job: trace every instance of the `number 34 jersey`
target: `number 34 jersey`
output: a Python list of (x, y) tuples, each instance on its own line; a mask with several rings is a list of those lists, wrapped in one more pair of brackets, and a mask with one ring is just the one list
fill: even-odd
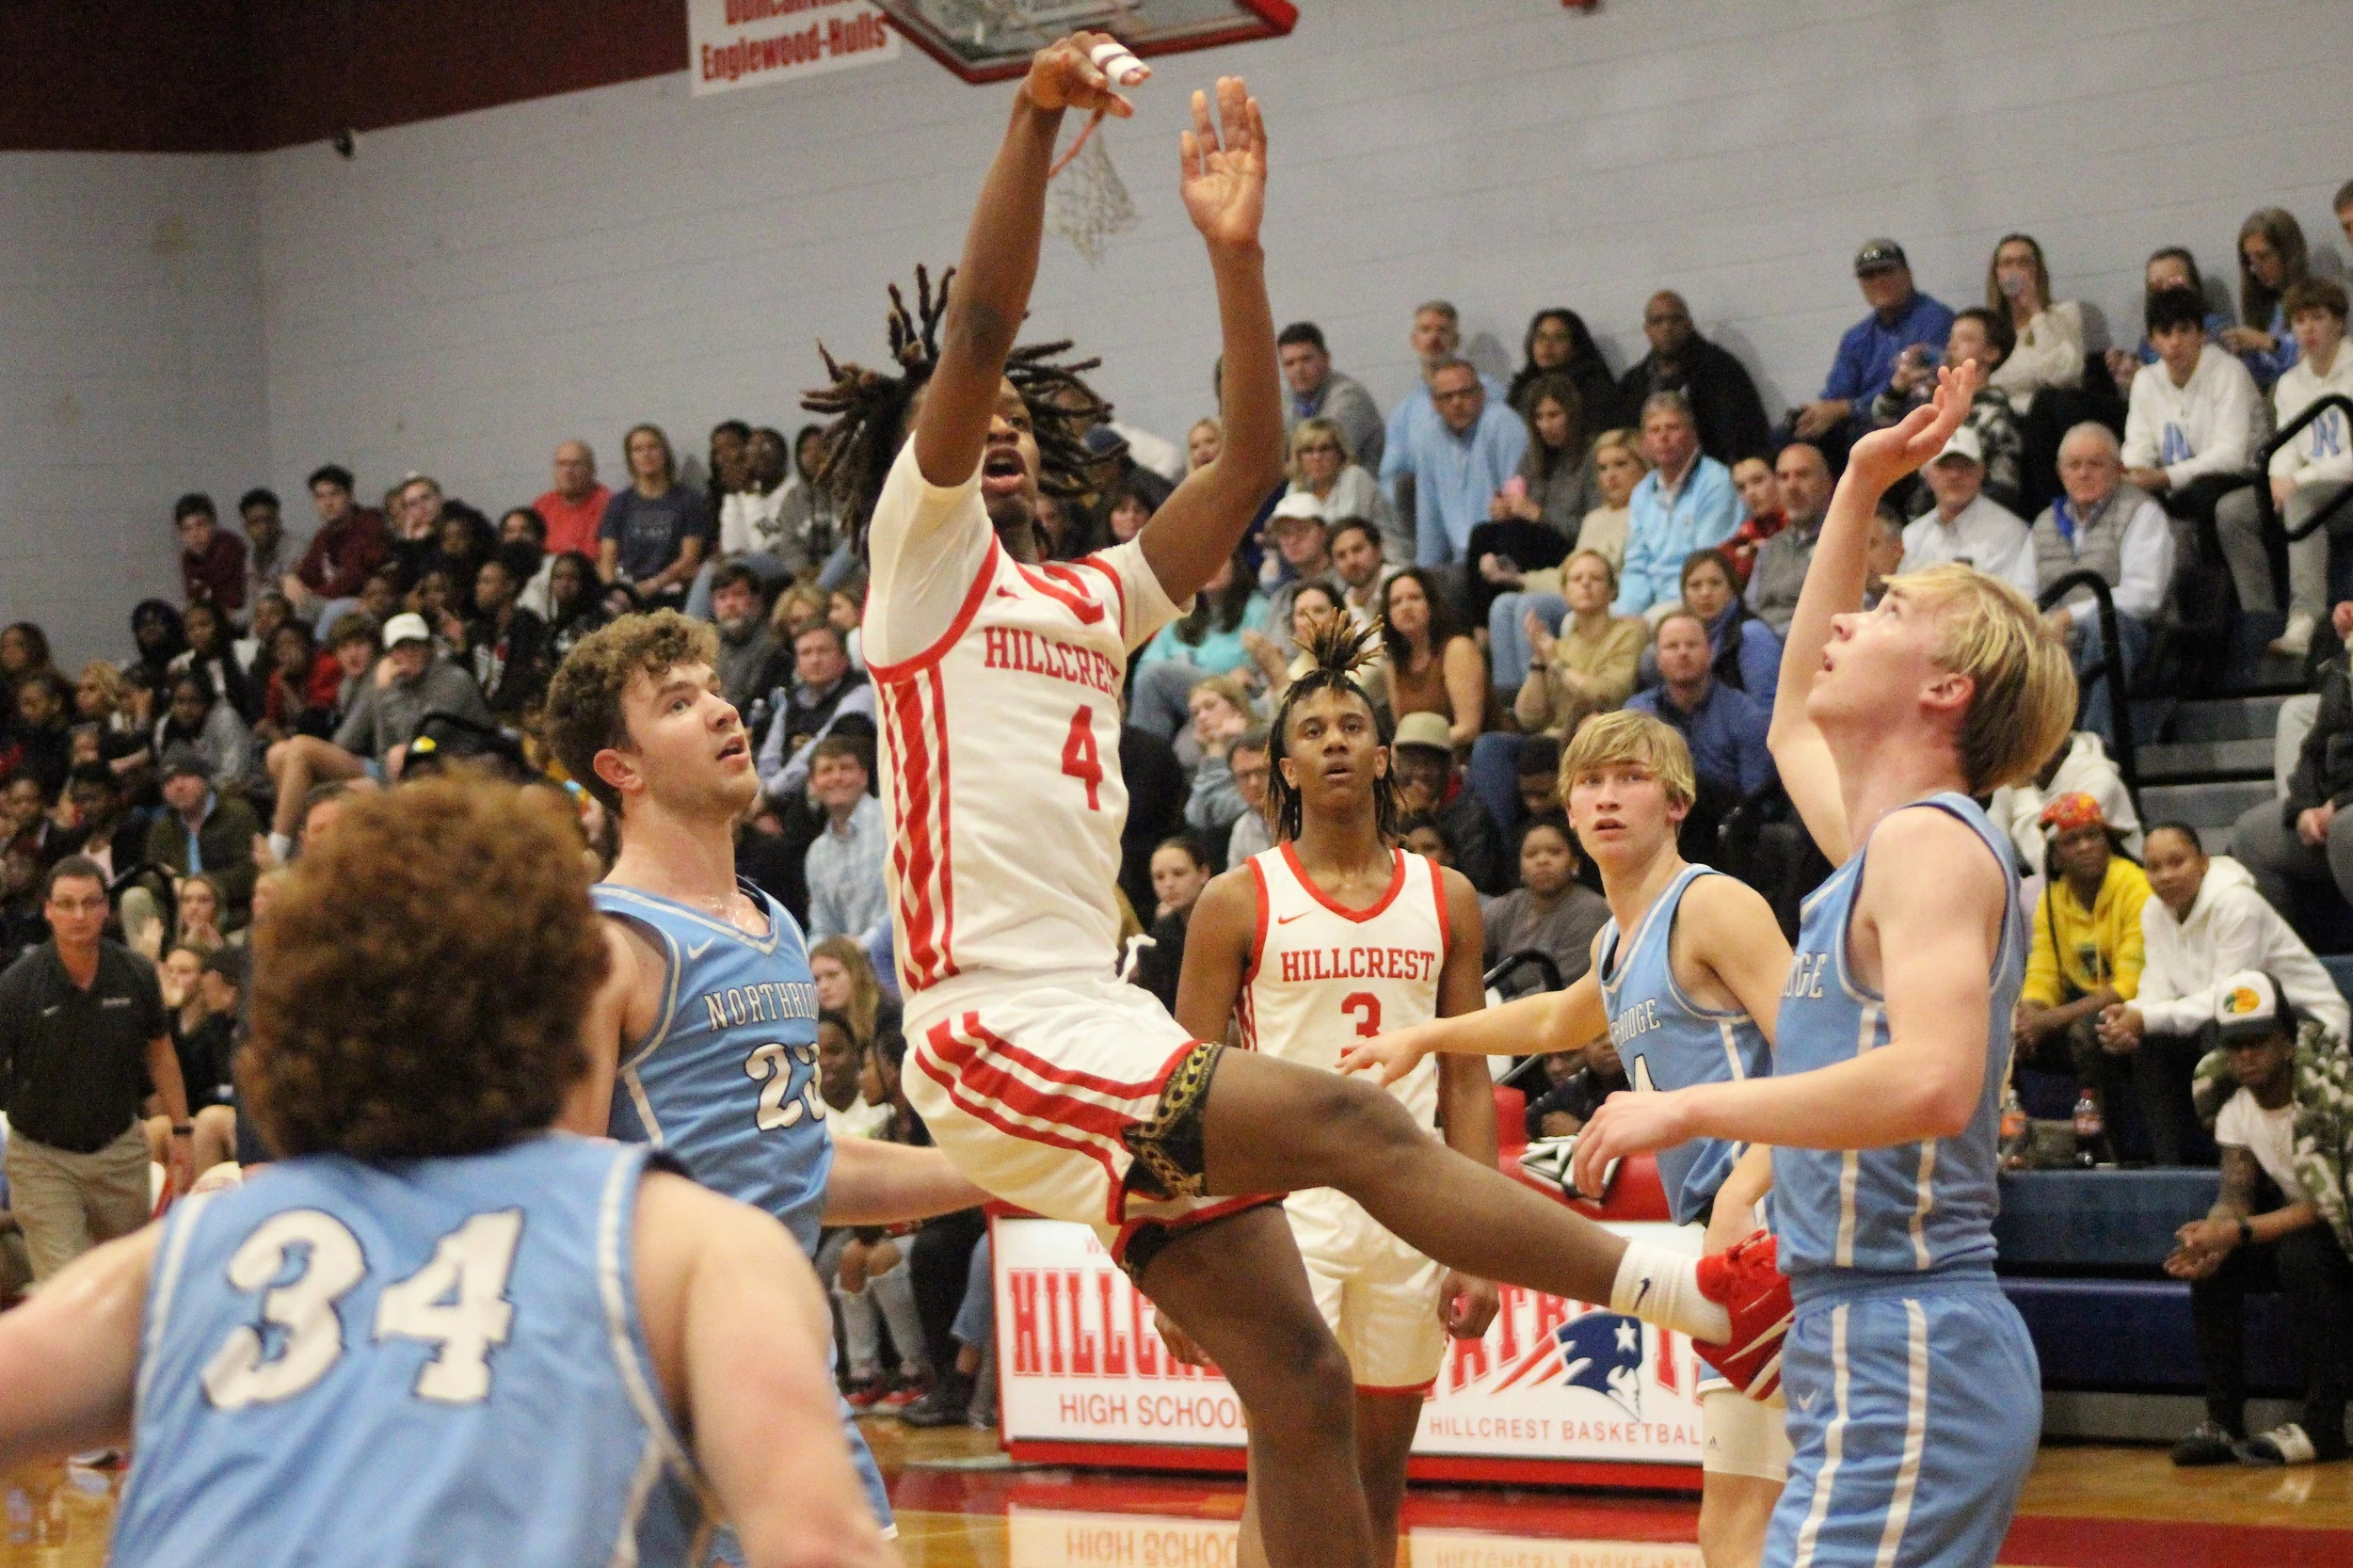
[[(1355, 1041), (1434, 1018), (1439, 981), (1449, 936), (1444, 885), (1437, 867), (1424, 856), (1393, 848), (1394, 874), (1382, 898), (1363, 910), (1350, 910), (1332, 901), (1304, 872), (1289, 841), (1249, 859), (1258, 901), (1251, 960), (1237, 1007), (1245, 1048), (1326, 1070), (1336, 1069), (1342, 1051)], [(1438, 1110), (1437, 1063), (1427, 1056), (1390, 1088), (1424, 1128), (1434, 1128)]]
[(261, 1168), (243, 1187), (184, 1200), (168, 1217), (151, 1276), (136, 1390), (135, 1456), (109, 1556), (117, 1565), (215, 1565), (683, 1562), (693, 1551), (701, 1515), (691, 1464), (664, 1412), (638, 1314), (632, 1238), (647, 1149), (551, 1133), (483, 1155), (378, 1164), (315, 1155)]

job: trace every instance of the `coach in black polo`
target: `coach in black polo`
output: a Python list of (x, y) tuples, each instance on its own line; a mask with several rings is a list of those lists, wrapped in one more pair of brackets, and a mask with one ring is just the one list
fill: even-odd
[(147, 960), (101, 936), (109, 911), (104, 873), (95, 862), (77, 855), (59, 860), (47, 876), (45, 913), (53, 936), (0, 973), (0, 1102), (10, 1127), (6, 1158), (11, 1208), (22, 1224), (37, 1284), (93, 1246), (138, 1228), (151, 1214), (148, 1142), (137, 1114), (152, 1084), (170, 1116), (169, 1172), (175, 1194), (188, 1185), (191, 1127), (182, 1078), (169, 1036), (155, 969)]

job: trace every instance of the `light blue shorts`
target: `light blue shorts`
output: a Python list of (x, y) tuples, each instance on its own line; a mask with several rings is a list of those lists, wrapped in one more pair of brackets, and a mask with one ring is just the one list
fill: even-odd
[(2023, 1321), (1990, 1272), (1889, 1275), (1839, 1272), (1793, 1280), (1799, 1304), (1784, 1351), (1783, 1388), (1794, 1453), (1785, 1492), (1771, 1522), (1764, 1562), (1780, 1568), (1992, 1568), (2006, 1535), (2039, 1443), (2041, 1406), (2038, 1360)]

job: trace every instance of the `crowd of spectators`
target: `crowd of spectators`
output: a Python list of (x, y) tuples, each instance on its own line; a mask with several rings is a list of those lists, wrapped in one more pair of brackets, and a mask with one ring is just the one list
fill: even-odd
[[(2079, 726), (2036, 780), (1993, 802), (2035, 893), (2035, 958), (2015, 1031), (2020, 1086), (2041, 1115), (2100, 1106), (2114, 1153), (2171, 1162), (2215, 1157), (2189, 1094), (2203, 1024), (2225, 975), (2262, 968), (2340, 1044), (2346, 1013), (2301, 936), (2314, 900), (2352, 901), (2353, 680), (2338, 651), (2353, 604), (2330, 608), (2330, 541), (2353, 508), (2281, 553), (2261, 502), (2299, 526), (2353, 490), (2345, 413), (2324, 409), (2256, 471), (2265, 439), (2353, 385), (2344, 287), (2314, 270), (2295, 219), (2266, 208), (2239, 233), (2235, 312), (2178, 247), (2151, 257), (2133, 343), (2105, 346), (2080, 302), (2056, 298), (2041, 244), (2008, 234), (1987, 259), (1981, 301), (1955, 310), (1920, 288), (1899, 242), (1871, 238), (1852, 262), (1865, 313), (1829, 350), (1819, 394), (1775, 416), (1737, 355), (1701, 333), (1683, 296), (1660, 290), (1644, 305), (1642, 359), (1616, 374), (1576, 311), (1538, 312), (1507, 382), (1464, 358), (1460, 312), (1433, 299), (1408, 318), (1419, 377), (1385, 413), (1306, 320), (1281, 331), (1289, 470), (1241, 551), (1132, 664), (1121, 759), (1130, 796), (1119, 886), (1133, 979), (1173, 1000), (1191, 906), (1210, 875), (1272, 844), (1268, 718), (1316, 629), (1340, 616), (1381, 628), (1369, 685), (1390, 724), (1405, 846), (1460, 869), (1487, 899), (1488, 961), (1559, 985), (1581, 974), (1605, 909), (1558, 804), (1561, 745), (1592, 715), (1633, 705), (1686, 734), (1700, 779), (1685, 848), (1742, 875), (1760, 824), (1795, 835), (1765, 740), (1785, 633), (1847, 448), (1930, 393), (1938, 366), (1974, 360), (1988, 375), (1960, 431), (1873, 525), (1870, 600), (1904, 570), (1964, 561), (2040, 599), (2086, 678)], [(148, 982), (101, 967), (174, 1050), (202, 1158), (228, 1155), (217, 1123), (245, 924), (324, 805), (468, 758), (563, 781), (539, 730), (548, 680), (572, 644), (616, 614), (669, 606), (716, 624), (722, 688), (750, 728), (762, 794), (740, 828), (740, 866), (803, 921), (821, 959), (826, 1099), (858, 1136), (923, 1137), (900, 1094), (874, 698), (859, 648), (865, 581), (817, 473), (820, 434), (724, 421), (689, 458), (652, 423), (623, 434), (617, 488), (583, 439), (554, 445), (546, 492), (492, 516), (414, 472), (371, 496), (337, 463), (310, 473), (298, 527), (268, 488), (245, 490), (229, 518), (202, 492), (170, 505), (182, 593), (134, 605), (120, 656), (61, 671), (40, 625), (0, 628), (0, 952), (25, 952), (47, 987), (88, 971), (48, 931), (94, 885)], [(2250, 810), (2225, 857), (2173, 824), (2144, 832), (2115, 762), (2112, 685), (2194, 680), (2204, 629), (2283, 609), (2276, 653), (2315, 663), (2320, 713), (2281, 802)], [(846, 1233), (827, 1244), (857, 1400), (959, 1416), (974, 1373), (972, 1227), (933, 1226), (917, 1238)], [(1048, 502), (1040, 517), (1061, 558), (1131, 537), (1223, 439), (1213, 412), (1173, 443), (1130, 430), (1121, 476), (1089, 499)], [(1602, 1047), (1535, 1098), (1530, 1131), (1573, 1125), (1622, 1074)], [(56, 1118), (33, 1057), (0, 1041), (0, 1076), (21, 1121), (8, 1169)], [(1786, 919), (1809, 882), (1801, 855), (1767, 889)], [(576, 792), (590, 844), (612, 847), (594, 803)], [(184, 1117), (172, 1107), (152, 1140), (167, 1154)], [(146, 1040), (107, 1070), (128, 1082)], [(2337, 213), (2353, 237), (2353, 184)]]

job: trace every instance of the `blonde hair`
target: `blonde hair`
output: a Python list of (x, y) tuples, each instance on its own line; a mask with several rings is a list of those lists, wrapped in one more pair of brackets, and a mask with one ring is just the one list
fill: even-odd
[(1592, 450), (1596, 456), (1606, 448), (1622, 448), (1632, 457), (1646, 474), (1650, 469), (1650, 462), (1641, 450), (1638, 431), (1625, 427), (1614, 427), (1603, 431), (1594, 438)]
[(1959, 563), (1945, 563), (1905, 575), (1897, 581), (1906, 597), (1938, 616), (1942, 630), (1932, 657), (1943, 668), (1970, 678), (1974, 688), (1969, 708), (1953, 741), (1969, 793), (1979, 794), (2032, 777), (2072, 730), (2078, 701), (2075, 675), (2065, 648), (2044, 626), (2033, 603), (2010, 584)]
[(1564, 802), (1576, 775), (1606, 765), (1632, 761), (1647, 766), (1657, 776), (1671, 803), (1690, 806), (1696, 797), (1696, 775), (1689, 745), (1678, 731), (1655, 716), (1637, 711), (1622, 709), (1593, 716), (1579, 726), (1562, 756), (1558, 788)]
[(1318, 436), (1327, 438), (1339, 452), (1343, 467), (1354, 461), (1354, 456), (1345, 433), (1337, 422), (1322, 416), (1310, 416), (1300, 421), (1293, 428), (1287, 443), (1286, 456), (1286, 471), (1296, 483), (1299, 477), (1298, 445), (1302, 440)]

